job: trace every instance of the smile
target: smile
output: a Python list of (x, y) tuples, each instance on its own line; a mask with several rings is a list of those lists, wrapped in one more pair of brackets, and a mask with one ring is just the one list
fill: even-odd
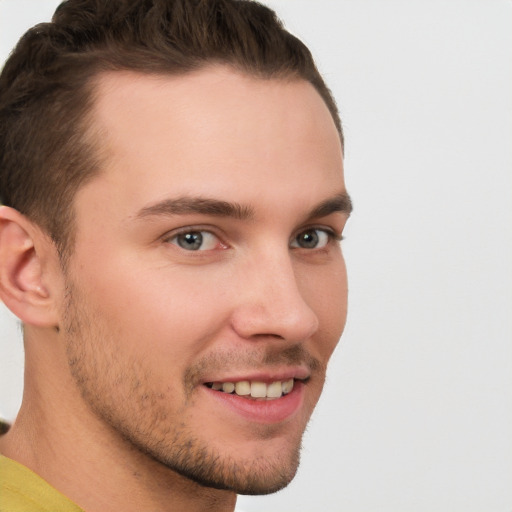
[(275, 381), (267, 383), (259, 381), (249, 381), (247, 380), (235, 382), (214, 382), (206, 383), (206, 386), (213, 390), (229, 394), (235, 394), (242, 397), (257, 399), (264, 399), (268, 400), (277, 399), (291, 392), (294, 386), (295, 380), (291, 378), (283, 381)]

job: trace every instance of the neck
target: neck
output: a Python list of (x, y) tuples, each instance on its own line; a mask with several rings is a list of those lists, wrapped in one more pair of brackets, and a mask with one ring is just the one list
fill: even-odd
[(39, 381), (48, 383), (43, 389), (36, 385), (38, 369), (47, 365), (34, 365), (27, 359), (26, 377), (23, 401), (18, 417), (8, 432), (0, 437), (0, 452), (6, 456), (21, 463), (33, 471), (87, 512), (95, 512), (155, 510), (166, 511), (175, 510), (225, 512), (235, 510), (236, 493), (206, 487), (178, 474), (135, 447), (117, 432), (97, 419), (77, 394), (71, 378), (57, 376), (52, 380), (47, 376)]

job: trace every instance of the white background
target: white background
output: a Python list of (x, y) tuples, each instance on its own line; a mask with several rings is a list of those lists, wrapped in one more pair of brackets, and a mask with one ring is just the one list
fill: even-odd
[[(508, 0), (269, 0), (291, 29), (310, 46), (339, 103), (346, 133), (346, 179), (356, 207), (344, 241), (350, 279), (349, 321), (342, 342), (332, 362), (327, 387), (306, 436), (299, 476), (285, 491), (269, 497), (241, 497), (238, 505), (247, 511), (404, 512), (512, 512), (512, 2)], [(0, 413), (12, 420), (20, 402), (22, 364), (21, 341), (15, 321), (0, 309)], [(57, 0), (0, 0), (0, 60), (4, 59), (24, 28), (49, 18)]]

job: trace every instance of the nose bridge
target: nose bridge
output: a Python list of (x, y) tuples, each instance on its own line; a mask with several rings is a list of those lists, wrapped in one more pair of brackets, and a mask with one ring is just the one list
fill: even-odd
[(248, 338), (259, 336), (271, 336), (297, 342), (307, 339), (318, 329), (318, 319), (316, 314), (307, 302), (301, 290), (291, 256), (288, 250), (278, 251), (273, 250), (260, 253), (249, 260), (245, 266), (244, 287), (234, 318), (234, 327), (241, 336)]

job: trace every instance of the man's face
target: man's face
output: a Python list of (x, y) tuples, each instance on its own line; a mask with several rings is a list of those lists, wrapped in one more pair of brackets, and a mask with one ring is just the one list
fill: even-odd
[(326, 365), (345, 327), (347, 288), (345, 267), (338, 240), (347, 217), (340, 141), (329, 111), (314, 88), (304, 81), (260, 80), (218, 66), (180, 77), (152, 77), (116, 72), (101, 77), (94, 114), (107, 154), (106, 168), (76, 195), (76, 244), (66, 273), (67, 293), (62, 315), (71, 370), (82, 398), (91, 414), (84, 422), (96, 422), (133, 449), (200, 483), (241, 493), (268, 493), (285, 486), (295, 475), (302, 434), (323, 387)]

